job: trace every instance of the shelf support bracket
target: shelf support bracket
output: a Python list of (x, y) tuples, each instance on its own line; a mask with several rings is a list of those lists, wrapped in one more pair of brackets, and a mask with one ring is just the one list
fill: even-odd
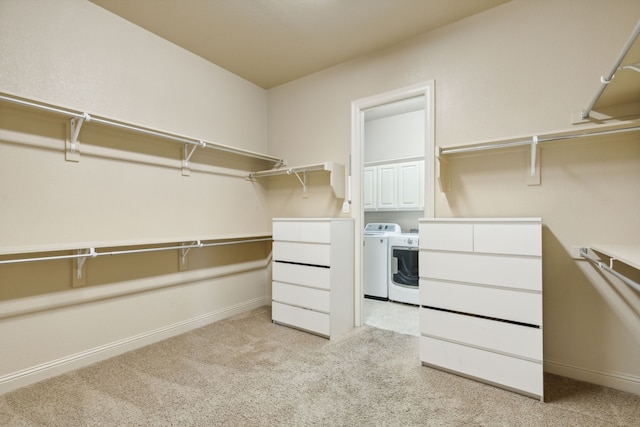
[(447, 160), (441, 153), (441, 149), (439, 146), (436, 154), (436, 158), (438, 162), (437, 169), (437, 181), (441, 192), (445, 193), (451, 190), (451, 185), (449, 169), (449, 165)]
[(300, 179), (299, 173), (295, 171), (290, 170), (286, 173), (290, 174), (294, 174), (297, 178), (301, 184), (303, 188), (303, 192), (302, 197), (304, 198), (308, 198), (307, 188), (306, 179), (306, 170), (303, 170), (302, 173), (303, 177), (301, 178)]
[(200, 140), (196, 145), (192, 145), (192, 147), (190, 150), (189, 148), (191, 144), (185, 144), (183, 148), (182, 174), (184, 176), (190, 176), (190, 160), (195, 151), (199, 147), (206, 147), (207, 144), (204, 141)]
[(95, 258), (97, 255), (95, 248), (89, 248), (84, 250), (79, 248), (75, 253), (79, 256), (75, 260), (75, 265), (72, 283), (72, 287), (86, 286), (86, 269), (85, 271), (86, 260), (90, 257)]
[(538, 143), (539, 141), (538, 136), (533, 136), (532, 141), (530, 146), (529, 161), (529, 172), (527, 176), (527, 185), (532, 186), (540, 185), (541, 181), (540, 176), (540, 155)]
[(192, 242), (192, 243), (188, 245), (183, 242), (181, 246), (185, 246), (184, 248), (180, 249), (181, 254), (180, 255), (180, 263), (179, 268), (181, 271), (185, 270), (187, 266), (186, 263), (186, 258), (189, 251), (193, 248), (202, 248), (203, 246), (202, 242), (199, 240), (197, 240)]
[(69, 137), (67, 141), (65, 153), (65, 157), (67, 161), (79, 162), (80, 158), (79, 143), (78, 139), (81, 128), (85, 121), (90, 121), (91, 117), (88, 113), (84, 113), (82, 117), (75, 117), (70, 119), (69, 126)]

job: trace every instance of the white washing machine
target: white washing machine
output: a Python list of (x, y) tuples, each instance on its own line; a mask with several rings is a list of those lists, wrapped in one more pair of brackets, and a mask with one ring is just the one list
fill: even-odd
[(389, 298), (388, 286), (389, 264), (389, 236), (400, 235), (401, 231), (399, 224), (385, 223), (370, 223), (365, 226), (363, 237), (363, 278), (364, 296), (370, 298), (384, 300)]
[(390, 263), (388, 281), (389, 294), (388, 298), (392, 301), (405, 303), (415, 305), (419, 305), (419, 274), (418, 265), (419, 243), (419, 234), (407, 233), (389, 237), (389, 257)]

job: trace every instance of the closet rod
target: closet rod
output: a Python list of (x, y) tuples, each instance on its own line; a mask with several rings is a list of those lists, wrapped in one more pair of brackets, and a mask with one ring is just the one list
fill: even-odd
[(87, 120), (113, 127), (124, 129), (144, 134), (163, 138), (187, 144), (205, 147), (253, 158), (268, 161), (282, 165), (285, 160), (263, 154), (219, 144), (184, 137), (161, 131), (149, 129), (143, 127), (98, 117), (84, 113), (79, 113), (64, 109), (0, 94), (0, 100), (16, 104), (77, 118), (83, 118)]
[(592, 110), (609, 83), (611, 82), (625, 57), (640, 34), (640, 21), (639, 19), (630, 36), (625, 44), (607, 76), (600, 76), (601, 84), (596, 94), (588, 106), (582, 111), (581, 118), (586, 119), (588, 118)]
[[(163, 247), (138, 249), (104, 252), (96, 252), (94, 248), (88, 248), (89, 252), (80, 254), (43, 257), (27, 258), (7, 260), (0, 260), (0, 264), (23, 263), (30, 262), (54, 260), (85, 258), (94, 258), (100, 256), (110, 256), (128, 254), (151, 252), (170, 250), (180, 250), (216, 246), (257, 242), (266, 241), (271, 241), (272, 237), (254, 239), (242, 239), (219, 242), (207, 243), (202, 243), (198, 240), (195, 244), (186, 245)], [(87, 249), (83, 248), (77, 250)]]
[(612, 268), (603, 263), (599, 259), (589, 256), (587, 248), (580, 248), (580, 256), (581, 256), (601, 269), (604, 270), (613, 275), (625, 283), (636, 291), (640, 293), (640, 284), (634, 281), (620, 273), (616, 271)]
[(324, 171), (331, 170), (324, 162), (323, 164), (304, 166), (288, 168), (277, 169), (254, 172), (249, 175), (249, 178), (254, 178), (272, 176), (283, 175), (287, 174), (288, 175), (295, 174), (299, 172)]
[(266, 241), (270, 241), (274, 240), (270, 237), (266, 238), (252, 239), (242, 240), (238, 240), (221, 242), (209, 243), (202, 244), (202, 247), (208, 247), (226, 245), (249, 243)]
[(84, 258), (94, 256), (90, 253), (86, 254), (67, 255), (53, 256), (43, 257), (29, 258), (9, 260), (0, 260), (0, 264), (21, 263), (40, 261), (42, 261), (68, 259)]
[[(510, 142), (482, 145), (468, 147), (452, 148), (440, 147), (440, 155), (461, 153), (487, 150), (492, 149), (526, 145), (531, 145), (534, 140), (534, 137), (530, 140), (526, 140)], [(540, 143), (575, 139), (586, 137), (622, 133), (636, 131), (640, 131), (640, 126), (634, 126), (632, 127), (591, 132), (577, 134), (543, 138), (538, 138), (536, 143)]]

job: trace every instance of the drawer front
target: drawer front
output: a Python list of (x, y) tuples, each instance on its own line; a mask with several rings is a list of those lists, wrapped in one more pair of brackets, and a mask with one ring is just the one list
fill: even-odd
[(276, 261), (282, 261), (295, 262), (299, 263), (326, 266), (330, 266), (330, 245), (326, 244), (304, 243), (299, 243), (274, 241), (272, 249), (273, 253), (273, 259)]
[(300, 241), (303, 242), (330, 243), (331, 239), (331, 224), (328, 222), (305, 222), (300, 224)]
[(458, 342), (531, 359), (542, 362), (542, 329), (529, 327), (481, 318), (422, 308), (420, 308), (420, 329), (422, 334), (437, 338)]
[(330, 296), (329, 291), (282, 283), (274, 281), (272, 284), (272, 298), (274, 301), (297, 306), (327, 313), (330, 313)]
[(420, 353), (421, 361), (427, 364), (445, 369), (521, 391), (527, 394), (539, 397), (543, 397), (543, 368), (542, 364), (461, 345), (422, 336), (420, 340)]
[(419, 268), (420, 276), (429, 279), (441, 279), (459, 282), (473, 283), (537, 291), (542, 291), (542, 271), (540, 258), (520, 257), (508, 257), (496, 255), (484, 255), (460, 253), (455, 253), (420, 251)]
[(474, 251), (484, 253), (508, 254), (538, 256), (542, 255), (541, 224), (506, 224), (474, 224)]
[(490, 317), (540, 326), (542, 325), (542, 295), (538, 293), (516, 291), (469, 285), (420, 279), (420, 305), (428, 306)]
[(326, 336), (330, 336), (330, 318), (328, 314), (283, 304), (276, 302), (272, 302), (272, 317), (273, 321), (299, 328), (312, 332)]
[(272, 236), (274, 241), (299, 241), (299, 224), (296, 222), (290, 222), (274, 221), (272, 227)]
[(330, 236), (331, 223), (326, 221), (273, 221), (273, 240), (301, 242), (330, 243)]
[(421, 223), (419, 226), (419, 240), (420, 248), (437, 250), (471, 252), (473, 251), (473, 224), (453, 224), (431, 223)]
[(295, 264), (291, 264), (279, 262), (272, 263), (272, 277), (274, 281), (297, 284), (329, 290), (330, 288), (330, 278), (331, 270), (328, 268)]

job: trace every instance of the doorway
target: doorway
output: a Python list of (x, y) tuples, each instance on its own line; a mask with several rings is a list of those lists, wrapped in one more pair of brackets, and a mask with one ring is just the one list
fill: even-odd
[[(403, 232), (417, 232), (417, 218), (434, 216), (435, 181), (434, 124), (434, 80), (420, 84), (395, 90), (352, 102), (352, 191), (352, 205), (356, 228), (355, 245), (355, 322), (357, 326), (365, 324), (365, 303), (367, 311), (380, 308), (379, 301), (365, 301), (363, 289), (363, 230), (368, 220), (389, 218), (404, 224)], [(381, 192), (377, 189), (375, 196), (381, 197), (382, 208), (370, 206), (372, 194), (367, 181), (370, 177), (371, 167), (381, 167), (380, 174), (384, 175), (387, 169), (396, 165), (424, 161), (419, 178), (421, 185), (417, 202), (410, 197), (402, 201), (411, 205), (392, 206), (387, 205), (385, 189)], [(415, 146), (399, 147), (390, 139), (385, 145), (395, 146), (395, 157), (384, 153), (385, 142), (374, 142), (368, 149), (366, 142), (368, 121), (391, 117), (387, 122), (401, 121), (417, 114), (421, 115), (421, 126), (424, 126), (418, 154)], [(404, 306), (391, 307), (390, 316), (404, 312)], [(366, 323), (377, 326), (371, 319), (367, 318)], [(413, 203), (421, 203), (419, 210)], [(383, 180), (382, 186), (389, 187)], [(368, 169), (365, 177), (365, 165)], [(416, 310), (414, 305), (409, 307)]]

